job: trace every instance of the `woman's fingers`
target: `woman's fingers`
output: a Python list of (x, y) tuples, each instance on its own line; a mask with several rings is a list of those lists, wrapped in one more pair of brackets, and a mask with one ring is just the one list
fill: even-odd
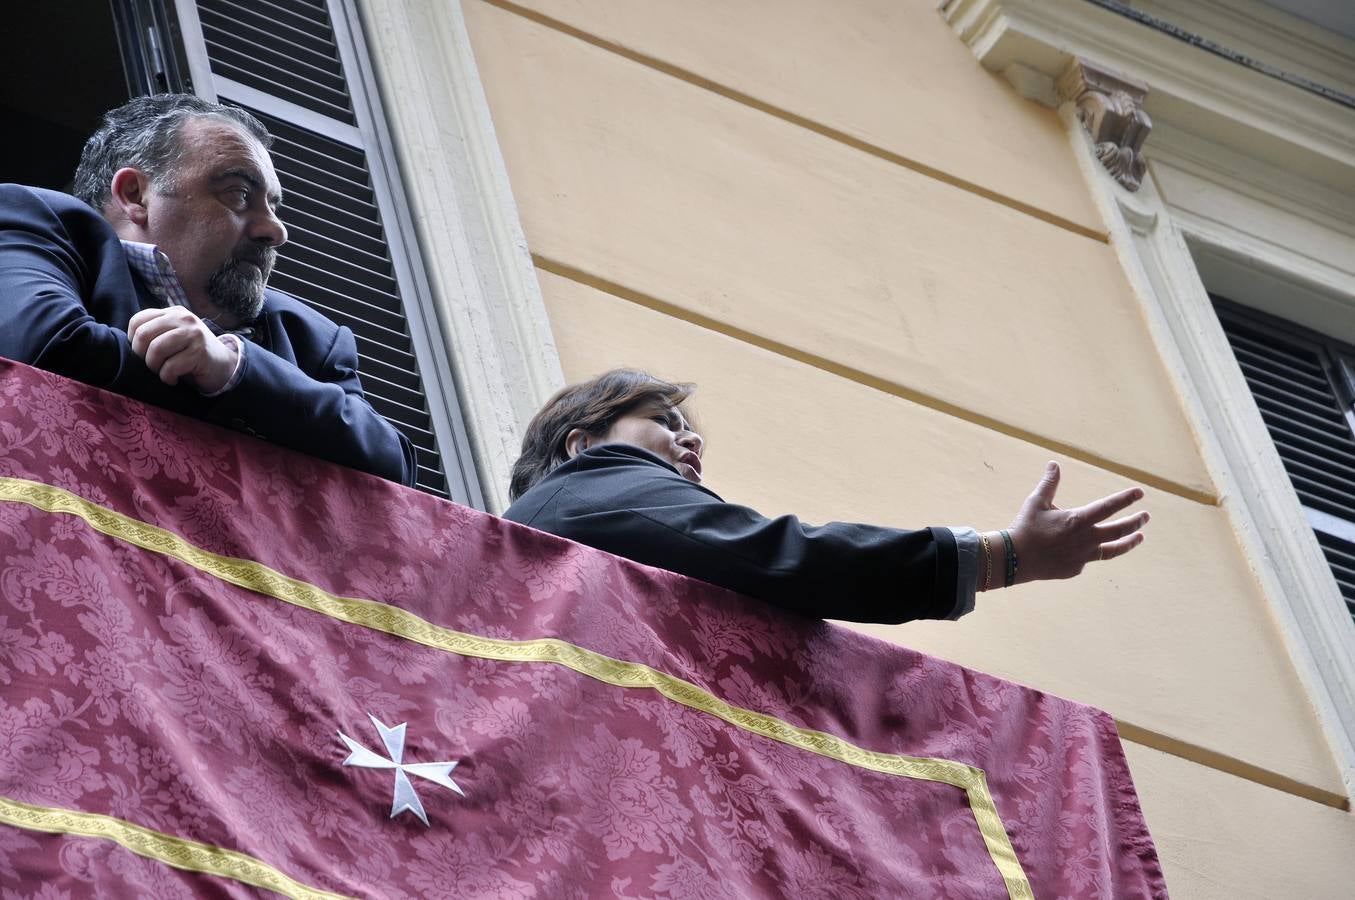
[(1103, 543), (1115, 540), (1130, 535), (1144, 527), (1148, 522), (1150, 517), (1148, 512), (1144, 511), (1134, 515), (1121, 518), (1095, 527), (1096, 537)]
[(1136, 532), (1120, 539), (1101, 544), (1098, 559), (1103, 561), (1113, 559), (1126, 553), (1143, 542), (1145, 538), (1142, 532)]
[(1090, 503), (1075, 512), (1080, 516), (1085, 516), (1086, 520), (1092, 522), (1099, 522), (1112, 515), (1119, 512), (1143, 498), (1144, 494), (1142, 488), (1134, 487), (1125, 489)]
[(1121, 516), (1116, 515), (1145, 497), (1142, 487), (1129, 487), (1074, 509), (1059, 509), (1053, 501), (1060, 482), (1061, 472), (1057, 462), (1049, 462), (1039, 483), (1022, 506), (1009, 529), (1021, 559), (1018, 581), (1070, 578), (1080, 573), (1089, 562), (1112, 559), (1128, 552), (1143, 541), (1141, 530), (1149, 521), (1148, 513), (1143, 511)]

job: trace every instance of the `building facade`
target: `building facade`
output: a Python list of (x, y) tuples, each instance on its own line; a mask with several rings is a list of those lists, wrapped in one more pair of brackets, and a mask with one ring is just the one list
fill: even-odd
[(1355, 873), (1355, 824), (1350, 811), (1354, 631), (1339, 588), (1213, 310), (1211, 293), (1339, 337), (1355, 329), (1355, 180), (1352, 39), (1262, 3), (1136, 3), (1137, 18), (1095, 2), (592, 3), (475, 1), (461, 7), (564, 376), (573, 381), (618, 364), (698, 382), (697, 408), (708, 442), (708, 483), (729, 499), (810, 519), (998, 527), (1008, 522), (1050, 458), (1064, 462), (1063, 503), (1080, 503), (1132, 482), (1144, 485), (1154, 518), (1142, 549), (1069, 582), (1034, 584), (982, 597), (966, 621), (866, 629), (877, 636), (1105, 708), (1116, 715), (1173, 891), (1184, 897), (1344, 896)]
[[(707, 444), (707, 483), (727, 499), (816, 521), (1005, 527), (1051, 458), (1063, 463), (1062, 505), (1075, 505), (1135, 482), (1153, 516), (1143, 548), (1073, 579), (986, 594), (965, 621), (864, 628), (876, 636), (1108, 710), (1116, 717), (1171, 888), (1178, 897), (1346, 897), (1355, 878), (1355, 627), (1344, 601), (1346, 528), (1342, 444), (1308, 445), (1351, 418), (1346, 346), (1355, 345), (1355, 34), (1337, 4), (1227, 0), (849, 0), (688, 0), (682, 4), (640, 0), (318, 0), (249, 12), (212, 0), (120, 0), (112, 5), (127, 93), (183, 88), (253, 108), (278, 131), (294, 241), (279, 283), (357, 330), (366, 378), (383, 411), (420, 440), (425, 489), (500, 511), (523, 426), (558, 386), (622, 364), (699, 384), (695, 405)], [(0, 113), (27, 126), (79, 136), (89, 125), (31, 87), (0, 95)], [(1325, 348), (1308, 381), (1329, 383), (1335, 405), (1325, 413), (1294, 397), (1299, 375), (1273, 368), (1316, 340)], [(80, 59), (93, 61), (101, 29), (87, 16)], [(71, 28), (35, 10), (25, 28)]]

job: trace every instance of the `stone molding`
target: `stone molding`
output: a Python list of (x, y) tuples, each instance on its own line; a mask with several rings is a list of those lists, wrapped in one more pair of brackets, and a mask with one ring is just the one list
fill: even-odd
[(539, 406), (564, 383), (550, 323), (490, 116), (459, 0), (357, 0), (407, 195), (437, 307), (441, 337), (447, 345), (484, 499), (490, 512), (499, 513), (507, 506), (507, 485), (526, 425)]
[(1138, 190), (1146, 169), (1141, 147), (1153, 127), (1142, 106), (1148, 90), (1145, 84), (1132, 80), (1080, 58), (1075, 58), (1054, 84), (1059, 100), (1075, 103), (1079, 120), (1091, 137), (1097, 157), (1112, 177), (1129, 192)]
[[(1345, 194), (1355, 193), (1355, 117), (1341, 105), (1125, 18), (1087, 0), (938, 0), (939, 13), (985, 68), (1007, 79), (1021, 95), (1054, 108), (1060, 103), (1053, 84), (1078, 57), (1150, 86), (1142, 108), (1158, 125), (1171, 124), (1222, 146), (1245, 147), (1255, 159), (1298, 173)], [(1355, 42), (1320, 33), (1256, 0), (1153, 0), (1153, 11), (1171, 20), (1179, 9), (1190, 27), (1238, 44), (1238, 48), (1281, 66), (1305, 53), (1323, 64), (1309, 73), (1320, 79), (1327, 70), (1355, 71)], [(1303, 41), (1278, 26), (1285, 21), (1304, 34)]]

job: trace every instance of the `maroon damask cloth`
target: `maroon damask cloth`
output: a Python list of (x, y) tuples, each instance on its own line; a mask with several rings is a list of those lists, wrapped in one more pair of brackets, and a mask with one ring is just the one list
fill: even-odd
[[(1112, 720), (1105, 713), (500, 520), (491, 516), (14, 363), (0, 362), (0, 881), (4, 898), (290, 896), (560, 898), (823, 898), (1166, 897), (1166, 888)], [(940, 766), (979, 772), (975, 791), (922, 776)], [(402, 765), (456, 761), (451, 788)], [(424, 810), (391, 812), (401, 777)], [(357, 755), (341, 733), (386, 767), (343, 764)], [(403, 747), (388, 746), (376, 724), (403, 729)], [(982, 831), (982, 797), (991, 798), (997, 830)]]

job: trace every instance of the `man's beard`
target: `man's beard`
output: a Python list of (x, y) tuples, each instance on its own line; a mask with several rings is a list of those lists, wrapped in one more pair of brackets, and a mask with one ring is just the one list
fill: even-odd
[(276, 252), (272, 247), (243, 248), (210, 275), (207, 287), (208, 298), (220, 313), (233, 319), (236, 324), (243, 324), (256, 318), (261, 313), (264, 296), (264, 288), (275, 264)]

